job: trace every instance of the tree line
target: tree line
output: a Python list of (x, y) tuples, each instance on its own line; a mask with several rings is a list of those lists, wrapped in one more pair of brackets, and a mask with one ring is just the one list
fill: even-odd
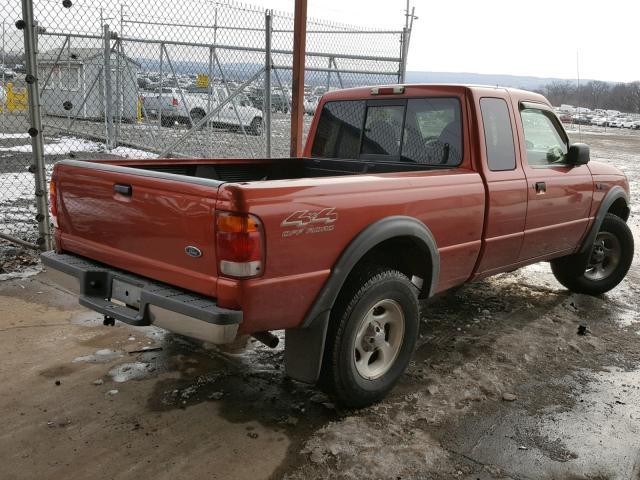
[(589, 81), (579, 86), (573, 81), (553, 81), (537, 91), (542, 94), (555, 106), (566, 104), (596, 109), (616, 110), (627, 113), (640, 113), (640, 81), (628, 83), (610, 83), (602, 81)]

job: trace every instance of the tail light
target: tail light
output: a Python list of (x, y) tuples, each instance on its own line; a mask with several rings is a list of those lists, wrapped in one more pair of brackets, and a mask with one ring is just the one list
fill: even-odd
[(264, 230), (262, 224), (258, 218), (252, 215), (227, 212), (216, 212), (216, 242), (219, 274), (236, 278), (250, 278), (260, 276), (263, 272), (264, 250)]
[(57, 204), (57, 196), (56, 185), (55, 180), (51, 179), (49, 187), (49, 203), (50, 207), (51, 219), (55, 227), (58, 227), (57, 220), (58, 211)]
[(172, 99), (172, 105), (177, 107), (178, 105), (178, 99), (174, 97)]

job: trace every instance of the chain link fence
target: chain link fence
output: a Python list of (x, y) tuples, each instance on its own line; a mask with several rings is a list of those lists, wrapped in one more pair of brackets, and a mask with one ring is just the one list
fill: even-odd
[[(141, 0), (121, 3), (102, 0), (35, 0), (32, 4), (39, 93), (39, 117), (41, 121), (43, 177), (50, 174), (53, 163), (65, 158), (252, 157), (289, 156), (293, 34), (293, 15), (228, 1), (170, 0)], [(28, 28), (17, 29), (15, 22), (23, 18), (23, 5), (17, 0), (0, 0), (4, 12), (0, 82), (0, 238), (28, 245), (44, 245), (42, 221), (46, 221), (36, 202), (47, 194), (36, 187), (38, 152), (32, 151), (32, 140), (27, 132), (33, 126), (27, 97), (29, 52), (24, 50)], [(375, 30), (310, 19), (307, 23), (305, 91), (305, 133), (321, 95), (330, 90), (365, 85), (397, 83), (403, 75), (403, 40), (409, 38), (407, 29)]]

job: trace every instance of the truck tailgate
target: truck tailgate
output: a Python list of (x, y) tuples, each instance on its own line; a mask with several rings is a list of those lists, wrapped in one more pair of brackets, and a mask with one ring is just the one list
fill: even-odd
[(216, 296), (217, 264), (215, 258), (215, 207), (218, 189), (221, 183), (217, 181), (99, 163), (65, 160), (57, 165), (54, 174), (56, 188), (58, 229), (57, 246), (59, 250), (71, 252), (138, 274), (210, 296)]

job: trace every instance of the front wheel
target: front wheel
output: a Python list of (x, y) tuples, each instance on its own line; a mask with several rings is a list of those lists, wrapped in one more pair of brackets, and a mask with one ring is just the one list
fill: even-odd
[(321, 375), (321, 385), (345, 406), (360, 408), (379, 401), (391, 390), (406, 369), (414, 349), (419, 327), (419, 308), (416, 288), (405, 275), (396, 270), (385, 268), (364, 269), (347, 283), (332, 311)]
[(584, 258), (579, 255), (573, 255), (553, 260), (551, 264), (552, 271), (557, 280), (564, 286), (573, 292), (591, 295), (598, 295), (606, 292), (616, 287), (625, 277), (631, 265), (634, 252), (634, 241), (633, 236), (627, 224), (620, 218), (611, 214), (607, 214), (597, 235), (589, 256), (586, 268), (584, 268)]

